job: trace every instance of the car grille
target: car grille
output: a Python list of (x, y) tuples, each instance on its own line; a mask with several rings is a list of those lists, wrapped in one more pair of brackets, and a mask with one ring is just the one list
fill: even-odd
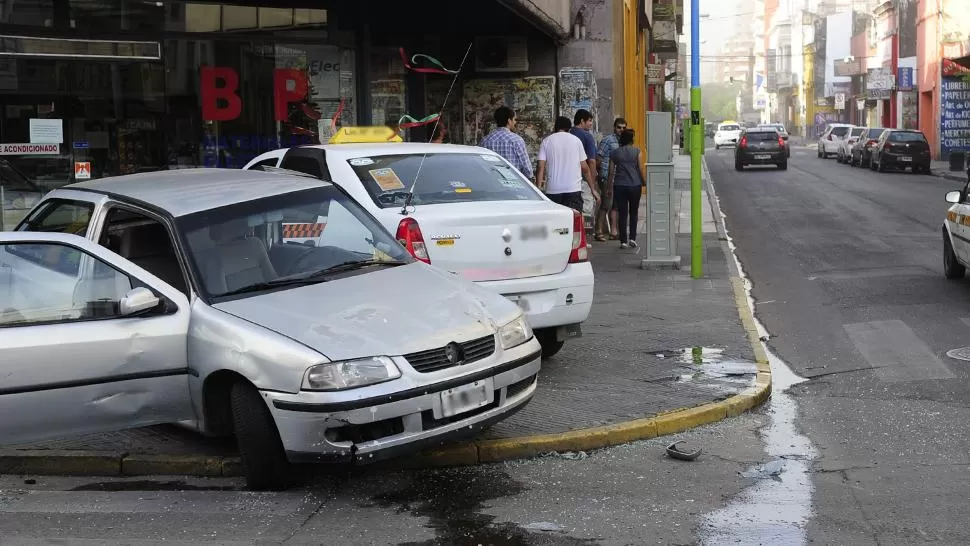
[[(445, 347), (417, 352), (404, 355), (413, 368), (418, 372), (427, 373), (448, 368), (454, 365), (447, 360)], [(460, 364), (469, 364), (485, 358), (495, 353), (495, 335), (491, 335), (458, 344), (463, 349), (464, 357)]]

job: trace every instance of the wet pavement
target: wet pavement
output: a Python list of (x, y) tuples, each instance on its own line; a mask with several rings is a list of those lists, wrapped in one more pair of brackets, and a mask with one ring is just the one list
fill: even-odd
[[(738, 506), (735, 518), (755, 514), (743, 506), (762, 504), (762, 512), (754, 516), (754, 527), (764, 523), (770, 536), (776, 519), (794, 540), (825, 544), (969, 544), (970, 484), (965, 471), (970, 462), (970, 365), (946, 354), (970, 344), (970, 280), (947, 281), (942, 274), (941, 226), (947, 206), (944, 193), (961, 188), (961, 181), (907, 173), (878, 173), (816, 158), (813, 149), (795, 149), (787, 172), (765, 169), (733, 170), (731, 150), (706, 155), (737, 254), (750, 279), (756, 314), (769, 334), (768, 348), (806, 381), (791, 385), (786, 394), (778, 397), (779, 373), (774, 374), (776, 389), (770, 409), (771, 424), (762, 432), (772, 457), (758, 464), (780, 461), (780, 465), (749, 468), (766, 490), (740, 494), (726, 508)], [(778, 398), (794, 400), (796, 414), (790, 428), (788, 407), (774, 405)], [(772, 428), (785, 423), (780, 449), (773, 448)], [(810, 512), (802, 512), (806, 490), (811, 493)], [(749, 536), (745, 543), (778, 544)]]

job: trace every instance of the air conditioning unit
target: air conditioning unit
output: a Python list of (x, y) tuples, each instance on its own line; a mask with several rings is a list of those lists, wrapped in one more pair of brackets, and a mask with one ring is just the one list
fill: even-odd
[(500, 36), (480, 36), (475, 38), (475, 72), (523, 72), (528, 71), (529, 67), (528, 57), (527, 38), (523, 36), (516, 37)]

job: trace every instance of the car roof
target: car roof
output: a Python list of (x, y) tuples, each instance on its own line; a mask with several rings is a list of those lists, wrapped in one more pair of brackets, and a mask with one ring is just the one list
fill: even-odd
[(315, 187), (327, 186), (331, 184), (315, 178), (251, 170), (212, 168), (195, 168), (158, 171), (98, 179), (66, 185), (62, 189), (89, 191), (118, 197), (119, 199), (140, 202), (160, 209), (175, 217), (182, 216), (233, 204)]
[(312, 148), (325, 150), (328, 156), (332, 155), (346, 157), (360, 157), (384, 155), (400, 155), (429, 153), (480, 154), (499, 155), (491, 150), (477, 146), (450, 144), (438, 144), (415, 142), (390, 142), (382, 143), (325, 144), (301, 146), (298, 148)]

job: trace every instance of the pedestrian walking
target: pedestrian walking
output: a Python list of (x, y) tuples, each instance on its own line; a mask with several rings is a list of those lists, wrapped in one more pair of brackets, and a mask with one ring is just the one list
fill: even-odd
[(589, 169), (586, 153), (581, 140), (570, 132), (571, 126), (568, 118), (561, 116), (556, 119), (554, 126), (555, 132), (542, 140), (538, 155), (537, 185), (544, 190), (547, 196), (555, 202), (583, 213), (584, 206), (582, 186), (584, 179), (589, 187), (595, 201), (599, 205), (600, 195), (596, 188), (593, 171)]
[(619, 138), (619, 147), (611, 153), (608, 177), (608, 185), (612, 187), (618, 215), (618, 229), (621, 248), (638, 248), (637, 239), (637, 224), (639, 207), (641, 196), (641, 188), (645, 183), (645, 166), (641, 158), (640, 149), (634, 145), (635, 131), (628, 128), (622, 131)]
[(531, 180), (533, 176), (533, 170), (528, 155), (524, 140), (518, 135), (513, 132), (516, 124), (515, 111), (507, 106), (500, 106), (494, 113), (495, 128), (481, 141), (480, 146), (491, 150), (505, 158), (527, 178)]
[(627, 126), (626, 119), (619, 117), (614, 120), (612, 132), (601, 140), (597, 150), (597, 180), (599, 190), (602, 200), (597, 212), (594, 224), (596, 231), (595, 240), (604, 241), (608, 238), (612, 240), (617, 240), (617, 210), (613, 194), (613, 188), (608, 185), (609, 177), (610, 156), (614, 150), (619, 148), (619, 136)]

